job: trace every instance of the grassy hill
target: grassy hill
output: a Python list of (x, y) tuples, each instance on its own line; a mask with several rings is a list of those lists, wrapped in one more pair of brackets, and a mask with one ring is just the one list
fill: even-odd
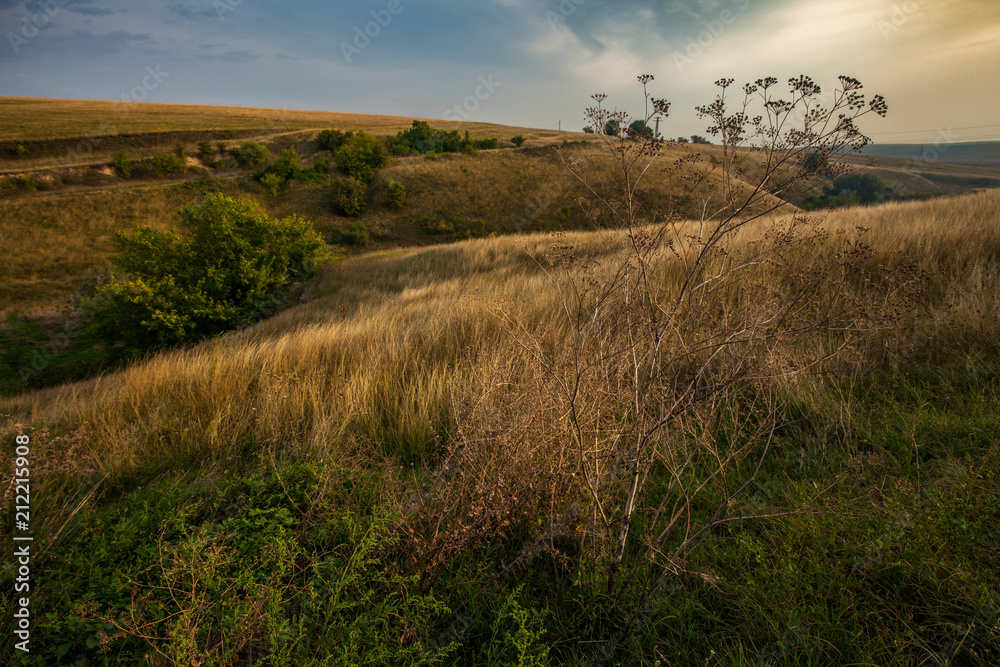
[[(923, 144), (873, 144), (864, 148), (863, 154), (879, 157), (894, 158), (908, 162), (926, 165), (939, 163), (996, 169), (1000, 168), (1000, 141), (972, 142), (947, 141), (947, 137), (943, 136), (940, 141)], [(957, 135), (954, 139), (961, 139)]]
[[(431, 121), (432, 126), (502, 139), (498, 151), (401, 157), (378, 171), (361, 217), (337, 214), (332, 201), (345, 176), (333, 170), (312, 182), (290, 181), (275, 195), (232, 163), (209, 170), (194, 158), (194, 141), (263, 140), (272, 159), (291, 146), (307, 168), (332, 157), (314, 141), (322, 128), (396, 133), (412, 119), (230, 108), (135, 105), (110, 128), (100, 125), (116, 104), (2, 98), (12, 123), (0, 130), (0, 243), (8, 252), (0, 271), (0, 368), (32, 368), (29, 386), (12, 372), (0, 390), (0, 440), (30, 437), (33, 651), (15, 665), (507, 664), (845, 665), (994, 664), (1000, 652), (1000, 352), (1000, 190), (968, 191), (994, 182), (991, 168), (925, 163), (917, 176), (889, 157), (875, 171), (905, 192), (947, 192), (952, 196), (805, 214), (790, 204), (751, 223), (692, 274), (690, 263), (706, 233), (690, 183), (709, 191), (721, 181), (704, 167), (722, 154), (719, 146), (668, 145), (662, 162), (686, 158), (685, 167), (650, 170), (636, 194), (638, 220), (674, 224), (621, 234), (598, 196), (619, 207), (607, 153), (582, 134)], [(111, 235), (134, 224), (176, 230), (179, 208), (217, 192), (252, 200), (271, 216), (304, 215), (327, 240), (330, 262), (288, 294), (281, 313), (227, 335), (112, 366), (102, 366), (102, 342), (91, 339), (73, 299), (106, 266)], [(642, 477), (630, 472), (631, 384), (649, 389), (670, 414)], [(190, 167), (175, 176), (121, 179), (106, 164), (116, 149), (141, 157), (173, 149), (182, 142)], [(661, 374), (624, 354), (651, 321), (674, 356)], [(666, 314), (691, 274), (721, 289)], [(6, 457), (3, 511), (10, 527), (19, 501), (12, 455)], [(638, 490), (627, 540), (614, 518), (634, 478)], [(605, 285), (647, 285), (641, 300), (602, 297)], [(406, 185), (406, 205), (397, 211), (385, 202), (390, 178)], [(751, 159), (730, 186), (745, 195), (760, 165)], [(67, 149), (91, 141), (89, 159), (67, 164)], [(616, 588), (606, 582), (618, 540), (622, 565)], [(3, 597), (4, 631), (13, 636), (13, 599)], [(15, 586), (15, 562), (0, 567), (0, 586)], [(631, 250), (660, 258), (647, 271)], [(767, 194), (752, 213), (782, 202)], [(594, 190), (567, 171), (573, 163)], [(9, 641), (0, 657), (16, 660)]]
[[(506, 314), (551, 340), (559, 340), (558, 297), (548, 277), (564, 244), (581, 258), (601, 256), (606, 245), (597, 232), (470, 239), (456, 244), (360, 255), (331, 265), (304, 289), (300, 305), (242, 332), (145, 360), (103, 378), (0, 400), (3, 438), (31, 434), (35, 482), (48, 500), (34, 520), (35, 530), (47, 536), (31, 567), (46, 574), (34, 604), (63, 612), (38, 623), (32, 636), (47, 647), (42, 661), (82, 655), (126, 665), (151, 652), (153, 664), (212, 657), (226, 664), (246, 664), (252, 655), (317, 656), (332, 646), (356, 656), (388, 655), (397, 665), (436, 655), (447, 663), (506, 664), (527, 653), (556, 664), (580, 664), (600, 656), (623, 620), (613, 604), (542, 552), (532, 556), (534, 513), (463, 542), (448, 503), (474, 502), (477, 487), (442, 486), (442, 465), (461, 465), (447, 443), (494, 431), (524, 408), (517, 392), (532, 392), (533, 362), (498, 316)], [(866, 227), (875, 265), (912, 264), (924, 276), (913, 324), (888, 337), (873, 334), (857, 351), (877, 372), (816, 377), (786, 388), (796, 416), (777, 432), (759, 477), (733, 512), (751, 510), (771, 518), (733, 524), (712, 534), (648, 604), (662, 611), (644, 616), (616, 658), (622, 661), (725, 664), (908, 664), (937, 658), (986, 665), (996, 653), (1000, 602), (997, 476), (1000, 472), (1000, 323), (989, 316), (1000, 293), (998, 195), (992, 193), (826, 214), (813, 256), (834, 266), (838, 231)], [(876, 283), (861, 294), (874, 306), (885, 296)], [(515, 389), (505, 404), (493, 403), (501, 386)], [(453, 536), (455, 548), (432, 539), (436, 533)], [(510, 493), (531, 493), (510, 477)], [(364, 591), (376, 591), (380, 603), (365, 602)]]
[[(414, 119), (385, 115), (194, 105), (0, 97), (0, 109), (5, 120), (0, 132), (0, 174), (52, 167), (107, 163), (115, 151), (124, 150), (140, 156), (171, 150), (179, 143), (191, 149), (199, 141), (224, 142), (252, 138), (264, 140), (305, 130), (339, 129), (343, 131), (364, 131), (375, 134), (394, 134), (409, 127)], [(468, 131), (475, 138), (495, 136), (505, 140), (518, 133), (531, 143), (543, 145), (579, 137), (579, 133), (522, 128), (494, 124), (427, 119), (433, 127), (448, 130)]]

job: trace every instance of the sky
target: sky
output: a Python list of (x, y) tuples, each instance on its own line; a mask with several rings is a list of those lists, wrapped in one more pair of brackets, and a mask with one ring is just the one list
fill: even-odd
[(1000, 138), (1000, 0), (385, 0), (281, 2), (272, 0), (0, 0), (0, 95), (228, 105), (366, 113), (490, 122), (529, 127), (580, 130), (593, 93), (607, 93), (606, 105), (641, 116), (644, 100), (636, 76), (654, 74), (650, 92), (671, 102), (671, 114), (659, 127), (665, 137), (708, 133), (693, 109), (715, 99), (717, 78), (732, 77), (738, 85), (771, 75), (783, 82), (804, 73), (829, 91), (842, 73), (860, 79), (867, 94), (884, 94), (889, 106), (888, 118), (866, 117), (861, 129), (879, 143), (964, 142)]

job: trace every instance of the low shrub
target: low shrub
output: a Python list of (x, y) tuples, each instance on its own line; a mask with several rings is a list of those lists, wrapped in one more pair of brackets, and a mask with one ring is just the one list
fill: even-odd
[(320, 263), (322, 242), (308, 221), (294, 217), (273, 221), (250, 201), (232, 199), (221, 195), (209, 195), (202, 204), (186, 206), (180, 211), (189, 234), (183, 239), (172, 233), (136, 226), (130, 236), (118, 231), (111, 243), (119, 252), (111, 261), (114, 275), (82, 303), (93, 315), (92, 332), (127, 356), (184, 342), (202, 339), (251, 323), (276, 311), (283, 291), (291, 283), (314, 273)]
[(237, 149), (235, 155), (238, 165), (243, 168), (251, 169), (260, 167), (264, 165), (268, 157), (267, 149), (262, 145), (255, 141), (249, 140), (241, 143)]
[(355, 217), (359, 216), (367, 209), (367, 202), (368, 188), (367, 184), (355, 178), (347, 178), (340, 185), (337, 192), (335, 202), (337, 210), (344, 215)]
[(376, 169), (387, 166), (390, 161), (389, 152), (382, 140), (366, 133), (360, 132), (338, 150), (336, 156), (337, 164), (341, 171), (366, 185), (371, 183), (374, 179)]
[(124, 179), (129, 179), (131, 175), (132, 162), (128, 155), (123, 151), (119, 151), (114, 154), (111, 163), (112, 169), (117, 176)]
[(183, 173), (187, 167), (186, 159), (178, 155), (174, 151), (169, 153), (164, 153), (153, 156), (150, 161), (153, 170), (159, 178), (170, 174)]
[(335, 151), (351, 140), (354, 135), (353, 132), (344, 132), (337, 130), (331, 129), (321, 131), (317, 136), (316, 140), (319, 148), (324, 150)]
[(399, 210), (404, 207), (406, 200), (406, 189), (404, 185), (394, 179), (390, 178), (387, 189), (387, 206), (393, 210)]

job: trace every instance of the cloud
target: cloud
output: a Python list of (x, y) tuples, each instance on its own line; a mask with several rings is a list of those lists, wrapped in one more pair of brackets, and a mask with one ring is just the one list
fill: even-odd
[(244, 63), (258, 60), (264, 57), (262, 54), (249, 50), (230, 50), (220, 54), (198, 54), (196, 57), (203, 60), (217, 60), (235, 63)]

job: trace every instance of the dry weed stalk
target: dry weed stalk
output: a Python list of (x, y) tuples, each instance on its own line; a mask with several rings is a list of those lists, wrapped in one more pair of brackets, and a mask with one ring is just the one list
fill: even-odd
[[(708, 133), (721, 136), (721, 153), (705, 161), (695, 152), (658, 171), (656, 161), (665, 143), (627, 130), (629, 115), (602, 107), (606, 96), (598, 94), (586, 117), (595, 128), (613, 128), (601, 137), (615, 169), (595, 182), (577, 162), (566, 165), (596, 199), (592, 219), (610, 215), (616, 224), (600, 232), (604, 246), (600, 252), (583, 253), (558, 238), (546, 256), (536, 258), (559, 297), (562, 325), (545, 332), (500, 313), (508, 330), (534, 365), (498, 378), (481, 399), (490, 406), (459, 411), (460, 430), (451, 454), (423, 500), (438, 517), (424, 550), (426, 564), (437, 563), (497, 529), (517, 524), (535, 532), (515, 563), (544, 550), (552, 554), (557, 574), (571, 563), (574, 581), (601, 584), (615, 605), (626, 587), (639, 592), (629, 626), (669, 574), (683, 572), (687, 556), (718, 525), (748, 518), (737, 513), (737, 499), (752, 484), (781, 421), (783, 401), (801, 375), (821, 372), (831, 358), (846, 353), (862, 334), (891, 323), (906, 309), (904, 277), (872, 267), (863, 229), (840, 235), (840, 253), (830, 254), (828, 234), (806, 217), (773, 217), (795, 185), (812, 182), (818, 168), (846, 149), (860, 150), (869, 141), (854, 124), (862, 115), (887, 113), (880, 95), (866, 103), (857, 80), (843, 76), (828, 108), (819, 104), (821, 89), (806, 76), (790, 80), (791, 100), (775, 99), (772, 77), (745, 86), (743, 100), (732, 110), (726, 97), (733, 80), (720, 80), (717, 100), (697, 110), (712, 123)], [(657, 174), (684, 182), (702, 214), (693, 222), (643, 208), (640, 182)], [(639, 77), (648, 104), (643, 122), (669, 112), (669, 104), (648, 94), (649, 75)], [(888, 296), (880, 302), (869, 293), (876, 282)]]

